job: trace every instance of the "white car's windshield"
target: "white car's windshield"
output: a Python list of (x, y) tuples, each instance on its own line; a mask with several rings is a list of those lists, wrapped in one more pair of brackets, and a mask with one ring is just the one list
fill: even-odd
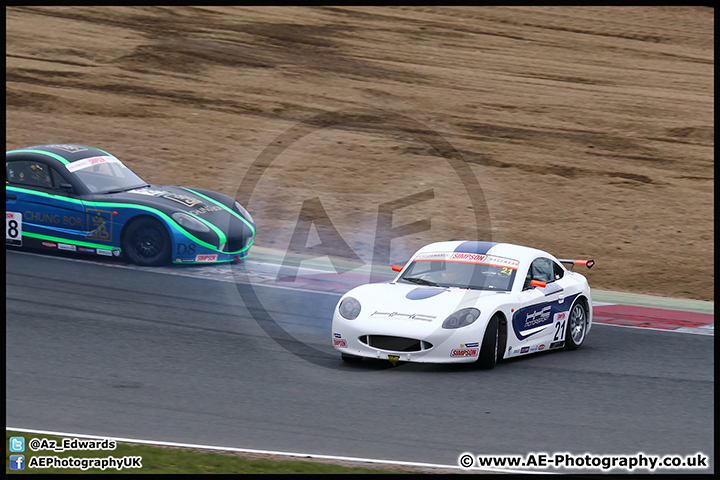
[(519, 262), (515, 260), (478, 254), (452, 253), (441, 252), (439, 253), (421, 254), (405, 269), (398, 281), (402, 283), (414, 283), (420, 285), (466, 288), (499, 291), (510, 291), (516, 274)]

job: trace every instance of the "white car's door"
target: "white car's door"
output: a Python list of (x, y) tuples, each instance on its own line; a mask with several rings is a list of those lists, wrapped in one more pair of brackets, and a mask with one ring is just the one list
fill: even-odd
[(568, 295), (565, 287), (567, 282), (563, 277), (563, 269), (552, 260), (545, 257), (538, 257), (533, 261), (525, 274), (525, 280), (520, 298), (520, 307), (513, 315), (512, 325), (515, 335), (521, 343), (519, 353), (522, 354), (551, 348), (551, 344), (559, 345), (564, 339), (567, 314), (572, 302)]

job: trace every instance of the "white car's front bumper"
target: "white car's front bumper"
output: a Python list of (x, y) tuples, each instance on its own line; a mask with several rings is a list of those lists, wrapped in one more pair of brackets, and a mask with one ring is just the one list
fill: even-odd
[(346, 320), (335, 311), (332, 324), (332, 338), (334, 348), (344, 354), (368, 358), (385, 359), (396, 361), (426, 363), (471, 363), (477, 361), (486, 323), (478, 321), (471, 325), (456, 329), (444, 329), (436, 323), (425, 323), (415, 320), (399, 320), (392, 322), (371, 322), (360, 320)]

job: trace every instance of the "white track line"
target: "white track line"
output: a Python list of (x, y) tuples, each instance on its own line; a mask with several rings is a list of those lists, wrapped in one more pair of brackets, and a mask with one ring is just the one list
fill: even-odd
[(593, 321), (592, 326), (593, 328), (598, 325), (625, 328), (636, 329), (645, 331), (650, 330), (654, 331), (676, 333), (714, 336), (714, 325), (697, 327), (679, 327), (675, 329), (665, 329), (641, 326), (622, 325)]

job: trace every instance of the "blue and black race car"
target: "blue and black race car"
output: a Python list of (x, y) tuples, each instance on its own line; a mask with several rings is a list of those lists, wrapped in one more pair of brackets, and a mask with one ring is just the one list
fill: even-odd
[(6, 152), (6, 245), (56, 249), (104, 256), (119, 257), (140, 265), (161, 265), (169, 263), (197, 263), (238, 262), (247, 256), (255, 235), (255, 223), (245, 208), (229, 196), (208, 190), (186, 187), (149, 185), (114, 156), (100, 149), (77, 144), (46, 144), (27, 147)]

